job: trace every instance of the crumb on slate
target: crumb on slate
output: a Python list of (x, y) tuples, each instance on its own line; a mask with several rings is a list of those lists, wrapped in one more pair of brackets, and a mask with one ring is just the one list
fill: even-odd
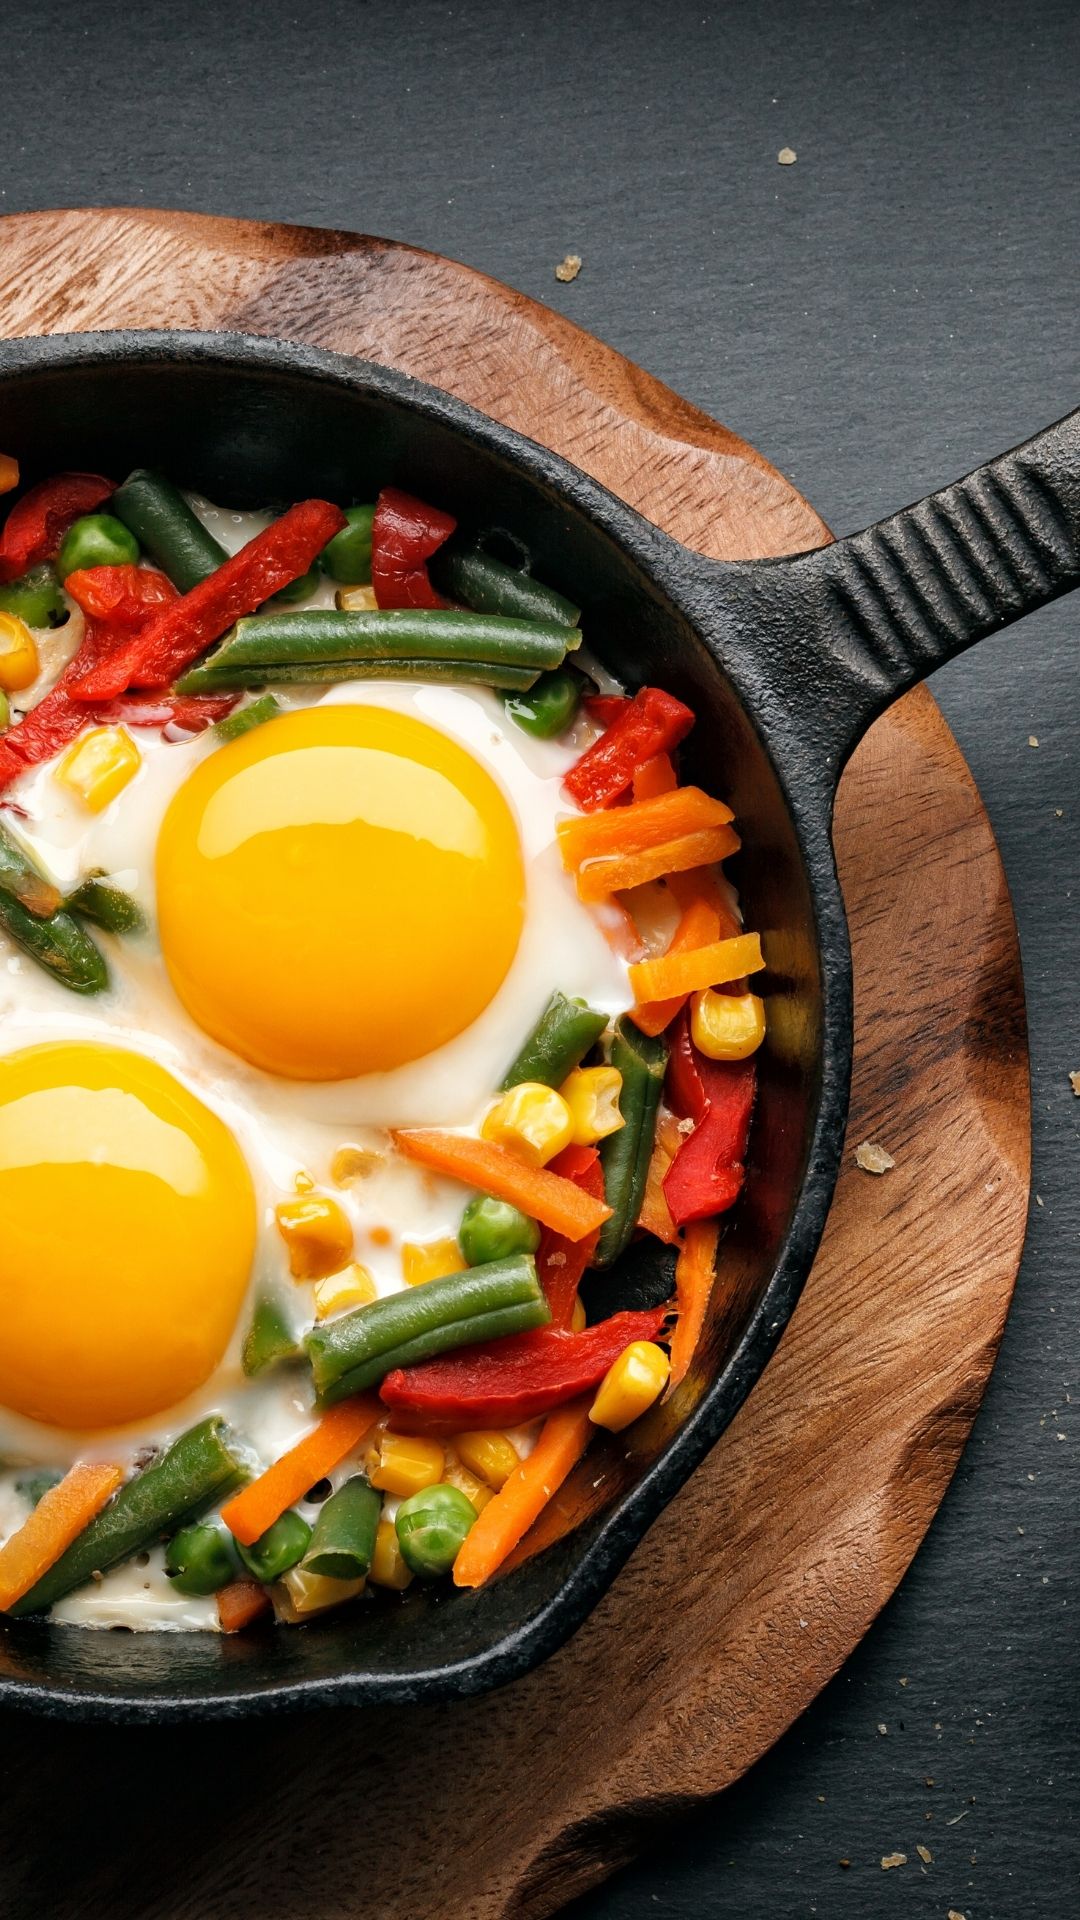
[(883, 1870), (899, 1867), (907, 1863), (907, 1854), (898, 1851), (881, 1857), (881, 1866)]
[(1080, 1071), (1070, 1071), (1069, 1078), (1074, 1095), (1080, 1098)]
[(1039, 741), (1036, 735), (1029, 735), (1028, 740), (1028, 744), (1030, 748), (1038, 748)]
[(580, 273), (582, 265), (582, 259), (580, 255), (568, 252), (554, 270), (556, 279), (564, 283), (572, 282)]
[(786, 146), (779, 150), (777, 157), (778, 163), (785, 166), (795, 165), (797, 158), (796, 152), (791, 148)]
[(878, 1175), (883, 1174), (896, 1166), (895, 1160), (881, 1145), (864, 1140), (855, 1150), (855, 1161), (862, 1170)]
[(922, 1844), (916, 1844), (916, 1851), (924, 1864), (928, 1864), (932, 1863), (933, 1857), (931, 1851)]

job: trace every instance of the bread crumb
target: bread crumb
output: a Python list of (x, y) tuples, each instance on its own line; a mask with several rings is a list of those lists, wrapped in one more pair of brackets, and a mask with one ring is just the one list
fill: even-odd
[(1080, 1071), (1070, 1071), (1069, 1078), (1074, 1095), (1080, 1098)]
[(569, 283), (576, 279), (581, 270), (582, 264), (581, 256), (568, 252), (554, 270), (556, 279), (563, 283)]
[(879, 1144), (865, 1141), (855, 1149), (855, 1159), (858, 1166), (865, 1171), (878, 1175), (882, 1174), (894, 1168), (896, 1164), (895, 1159)]
[(955, 1909), (948, 1909), (947, 1920), (967, 1920), (967, 1916)]
[(921, 1844), (916, 1844), (916, 1851), (924, 1864), (928, 1864), (932, 1863), (933, 1858), (932, 1854), (928, 1848)]
[(1038, 748), (1039, 744), (1039, 741), (1037, 737), (1033, 735), (1029, 735), (1028, 740), (1028, 744), (1030, 748)]
[(907, 1855), (902, 1852), (895, 1852), (881, 1857), (881, 1868), (885, 1870), (901, 1866), (907, 1863)]
[(796, 153), (792, 148), (785, 146), (778, 153), (777, 158), (780, 165), (789, 166), (796, 163), (797, 157)]

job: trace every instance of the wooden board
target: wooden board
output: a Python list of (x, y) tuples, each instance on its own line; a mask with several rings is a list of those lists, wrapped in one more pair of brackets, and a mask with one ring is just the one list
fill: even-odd
[[(578, 1636), (541, 1670), (501, 1694), (450, 1706), (157, 1732), (65, 1728), (8, 1719), (0, 1833), (5, 1920), (35, 1920), (47, 1885), (51, 1920), (136, 1913), (162, 1920), (254, 1920), (270, 1910), (288, 1920), (364, 1915), (367, 1920), (539, 1920), (632, 1855), (657, 1820), (725, 1787), (769, 1747), (837, 1670), (902, 1577), (952, 1474), (993, 1364), (1018, 1265), (1028, 1201), (1028, 1076), (1019, 957), (1006, 885), (988, 821), (963, 759), (929, 695), (918, 690), (877, 724), (844, 775), (836, 838), (853, 933), (856, 992), (855, 1092), (844, 1168), (818, 1263), (777, 1355), (726, 1436), (651, 1532)], [(158, 213), (108, 211), (12, 216), (0, 222), (0, 331), (15, 334), (121, 326), (225, 327), (306, 340), (384, 361), (440, 384), (568, 456), (681, 538), (719, 557), (778, 555), (828, 537), (810, 506), (757, 453), (615, 353), (525, 297), (439, 257), (352, 235)], [(851, 1151), (865, 1137), (885, 1143), (898, 1163), (883, 1179), (856, 1170)]]

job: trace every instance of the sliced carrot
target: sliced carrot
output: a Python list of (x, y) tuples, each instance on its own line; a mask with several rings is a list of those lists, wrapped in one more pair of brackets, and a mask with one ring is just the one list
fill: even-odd
[(486, 1505), (466, 1537), (454, 1563), (453, 1576), (455, 1586), (475, 1588), (485, 1583), (513, 1550), (553, 1496), (585, 1450), (593, 1430), (588, 1411), (594, 1397), (592, 1393), (551, 1413), (544, 1423), (533, 1450)]
[(678, 784), (674, 766), (668, 753), (658, 753), (640, 766), (633, 780), (633, 800), (640, 801), (673, 790)]
[(624, 806), (572, 817), (558, 824), (557, 835), (564, 866), (570, 869), (602, 856), (640, 852), (706, 829), (729, 825), (734, 817), (730, 808), (694, 785), (665, 791)]
[(715, 1265), (720, 1229), (714, 1219), (689, 1223), (685, 1230), (685, 1240), (676, 1265), (676, 1297), (677, 1318), (670, 1344), (671, 1369), (667, 1393), (671, 1392), (686, 1375), (699, 1341), (715, 1279)]
[[(715, 907), (704, 898), (695, 898), (684, 908), (667, 950), (668, 955), (691, 951), (718, 941), (720, 933), (719, 915)], [(635, 1008), (633, 1018), (639, 1029), (651, 1037), (660, 1034), (678, 1014), (687, 996), (681, 994), (670, 998), (642, 1003)]]
[(760, 970), (765, 965), (757, 933), (741, 935), (684, 951), (674, 952), (633, 964), (629, 967), (629, 983), (639, 1003), (643, 1004), (720, 985)]
[(742, 924), (735, 911), (714, 867), (702, 867), (672, 874), (667, 883), (680, 908), (684, 910), (694, 901), (703, 900), (713, 907), (719, 919), (719, 938), (733, 937), (743, 931)]
[(83, 1463), (74, 1465), (57, 1485), (46, 1491), (32, 1513), (0, 1550), (0, 1610), (7, 1610), (23, 1597), (54, 1564), (94, 1518), (121, 1483), (124, 1473), (123, 1467), (113, 1464)]
[(258, 1478), (252, 1481), (223, 1506), (220, 1515), (236, 1539), (244, 1546), (253, 1545), (285, 1510), (334, 1469), (359, 1442), (383, 1411), (377, 1399), (357, 1397), (329, 1409), (306, 1435)]
[(272, 1604), (268, 1590), (254, 1581), (238, 1580), (219, 1590), (216, 1597), (221, 1632), (228, 1634), (242, 1630), (270, 1608)]
[(596, 1231), (611, 1214), (611, 1209), (570, 1181), (546, 1169), (527, 1166), (503, 1147), (472, 1137), (428, 1128), (396, 1131), (392, 1136), (399, 1149), (408, 1157), (441, 1174), (516, 1205), (531, 1218), (576, 1242)]
[(685, 1137), (680, 1131), (678, 1122), (673, 1114), (665, 1110), (659, 1115), (647, 1176), (645, 1190), (638, 1222), (639, 1226), (668, 1245), (680, 1245), (680, 1233), (674, 1222), (663, 1191), (663, 1181), (677, 1152)]
[[(617, 891), (627, 891), (659, 877), (727, 858), (739, 849), (741, 842), (734, 828), (725, 825), (701, 830), (650, 848), (625, 854), (613, 854), (588, 860), (577, 871), (576, 882), (579, 898), (586, 903), (594, 903)], [(611, 812), (591, 818), (612, 818)]]

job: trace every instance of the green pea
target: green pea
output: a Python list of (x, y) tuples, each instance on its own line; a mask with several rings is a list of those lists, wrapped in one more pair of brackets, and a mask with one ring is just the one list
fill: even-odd
[(568, 728), (576, 715), (581, 700), (584, 683), (581, 675), (570, 668), (561, 667), (542, 674), (529, 691), (509, 694), (505, 698), (506, 709), (517, 725), (532, 736), (543, 739), (555, 738)]
[(83, 569), (137, 563), (140, 551), (136, 538), (120, 520), (109, 514), (91, 514), (76, 520), (63, 540), (56, 563), (61, 580), (65, 580), (73, 572)]
[(467, 1535), (477, 1518), (477, 1510), (461, 1490), (444, 1482), (410, 1496), (399, 1505), (394, 1523), (403, 1559), (412, 1572), (421, 1578), (434, 1579), (449, 1573)]
[(48, 562), (33, 568), (14, 581), (0, 587), (0, 611), (16, 615), (32, 628), (56, 627), (64, 623), (70, 615), (55, 568)]
[(279, 1578), (302, 1558), (310, 1542), (312, 1529), (302, 1517), (293, 1510), (288, 1510), (251, 1546), (238, 1545), (239, 1554), (245, 1566), (256, 1579), (262, 1582), (269, 1582)]
[(215, 1593), (236, 1577), (237, 1565), (233, 1550), (223, 1530), (211, 1524), (189, 1526), (178, 1531), (167, 1544), (164, 1557), (165, 1571), (175, 1589), (186, 1595), (201, 1596)]
[(342, 584), (365, 585), (371, 583), (371, 560), (372, 526), (375, 509), (373, 505), (360, 505), (345, 509), (347, 525), (327, 543), (320, 556), (322, 566), (333, 579)]
[(471, 1267), (521, 1254), (533, 1254), (541, 1241), (539, 1225), (510, 1203), (487, 1196), (477, 1196), (468, 1205), (463, 1214), (458, 1235), (461, 1252)]
[(315, 565), (274, 594), (265, 604), (270, 607), (278, 605), (289, 606), (299, 604), (308, 599), (318, 586), (320, 579), (319, 567)]

